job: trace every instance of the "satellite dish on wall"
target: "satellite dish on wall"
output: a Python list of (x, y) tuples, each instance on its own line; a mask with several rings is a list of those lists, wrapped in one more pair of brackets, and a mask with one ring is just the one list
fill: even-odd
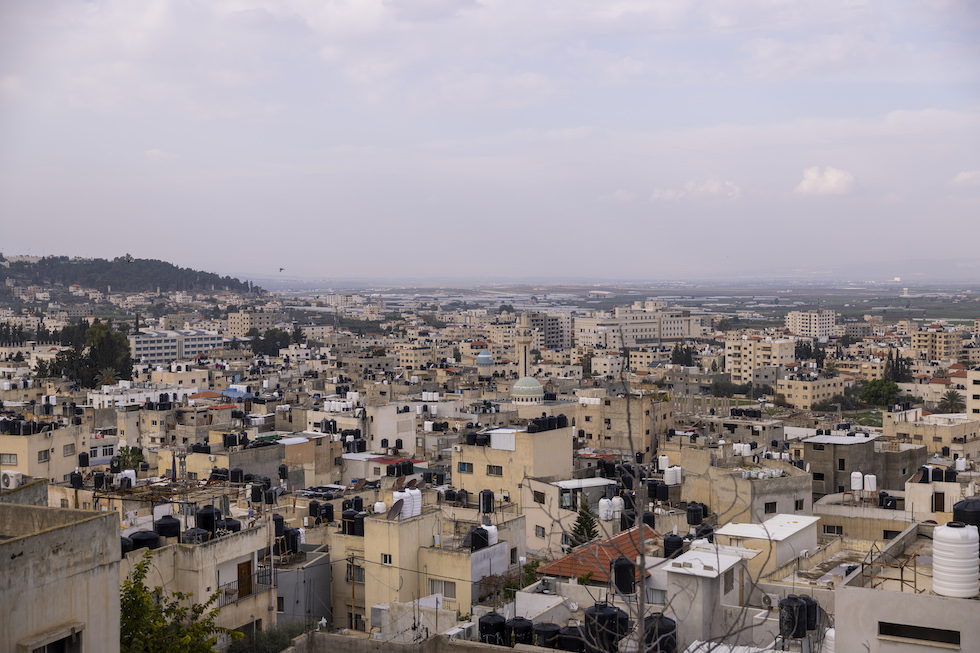
[(393, 486), (393, 490), (400, 490), (405, 482), (405, 476), (400, 476), (395, 479)]
[(390, 521), (395, 520), (400, 516), (404, 503), (404, 499), (398, 499), (392, 506), (388, 511), (386, 519)]

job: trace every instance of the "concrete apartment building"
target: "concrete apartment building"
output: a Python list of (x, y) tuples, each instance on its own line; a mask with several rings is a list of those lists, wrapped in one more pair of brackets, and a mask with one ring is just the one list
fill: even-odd
[(921, 407), (902, 411), (888, 411), (883, 414), (882, 431), (884, 436), (902, 442), (923, 445), (929, 454), (937, 454), (953, 459), (963, 457), (976, 460), (980, 457), (980, 416), (972, 413), (923, 416)]
[(969, 417), (973, 419), (980, 419), (980, 369), (968, 369), (964, 385), (966, 389), (963, 393), (966, 405), (966, 412)]
[(807, 311), (790, 311), (785, 317), (785, 326), (792, 334), (803, 337), (819, 339), (834, 335), (837, 314), (831, 310), (811, 310)]
[(232, 338), (244, 338), (252, 328), (257, 329), (260, 334), (264, 334), (266, 330), (273, 328), (277, 321), (277, 315), (273, 313), (261, 312), (256, 312), (247, 310), (228, 314), (228, 326), (227, 337)]
[(574, 425), (578, 445), (598, 449), (625, 452), (631, 457), (634, 451), (648, 452), (654, 450), (657, 437), (674, 427), (673, 404), (662, 400), (658, 395), (633, 396), (629, 397), (607, 396), (605, 390), (588, 390), (579, 390)]
[(789, 405), (801, 410), (810, 410), (815, 404), (832, 399), (835, 395), (843, 395), (845, 388), (852, 385), (854, 381), (838, 376), (825, 378), (817, 373), (810, 374), (800, 374), (777, 380), (775, 390), (776, 394), (781, 394)]
[(89, 457), (89, 465), (99, 464), (104, 459), (106, 463), (117, 452), (119, 440), (116, 435), (104, 435), (100, 432), (94, 432), (80, 425), (66, 425), (55, 423), (17, 422), (7, 422), (7, 432), (0, 432), (0, 472), (47, 479), (54, 483), (68, 480), (68, 475), (80, 466), (79, 454), (84, 453)]
[(519, 502), (522, 483), (526, 477), (560, 479), (571, 478), (573, 469), (573, 427), (560, 428), (532, 433), (525, 428), (500, 427), (487, 430), (479, 435), (477, 441), (485, 444), (458, 444), (453, 446), (452, 457), (452, 478), (455, 486), (468, 492), (474, 499), (481, 490), (493, 490), (497, 502)]
[(911, 336), (911, 348), (917, 352), (919, 358), (932, 361), (958, 360), (963, 346), (963, 338), (961, 333), (954, 331), (947, 331), (939, 325), (933, 325), (925, 329), (913, 332)]
[(878, 434), (858, 433), (852, 436), (839, 432), (806, 438), (803, 443), (802, 460), (808, 465), (813, 479), (813, 493), (816, 497), (849, 491), (851, 487), (851, 474), (855, 472), (875, 476), (878, 490), (902, 490), (909, 475), (926, 462), (928, 455), (925, 446), (880, 440)]
[(755, 336), (742, 336), (725, 340), (725, 371), (731, 375), (732, 382), (742, 384), (753, 381), (753, 371), (758, 368), (769, 367), (785, 367), (795, 362), (795, 340), (789, 339)]
[(703, 315), (692, 315), (689, 310), (668, 308), (664, 302), (635, 302), (631, 307), (617, 307), (612, 314), (600, 313), (573, 319), (575, 346), (598, 349), (615, 349), (630, 348), (668, 341), (672, 342), (701, 337), (707, 333), (710, 317)]
[(129, 336), (131, 355), (134, 362), (152, 365), (160, 365), (194, 358), (199, 354), (205, 354), (221, 346), (224, 340), (222, 336), (212, 332), (191, 329), (187, 330), (160, 331), (146, 330)]
[(93, 651), (112, 653), (120, 650), (120, 561), (119, 518), (116, 512), (98, 512), (0, 503), (0, 557), (4, 562), (0, 567), (0, 613), (3, 626), (0, 630), (0, 650), (14, 652), (61, 651), (77, 653)]

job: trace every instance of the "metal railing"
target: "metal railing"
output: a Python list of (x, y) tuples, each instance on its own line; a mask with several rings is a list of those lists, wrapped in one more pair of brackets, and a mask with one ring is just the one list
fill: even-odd
[(274, 578), (270, 568), (265, 568), (260, 570), (243, 580), (237, 580), (220, 586), (221, 593), (218, 600), (218, 608), (229, 605), (249, 597), (269, 590), (274, 587)]

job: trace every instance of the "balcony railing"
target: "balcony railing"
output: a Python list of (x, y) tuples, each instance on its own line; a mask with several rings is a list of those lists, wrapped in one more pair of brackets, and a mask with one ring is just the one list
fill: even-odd
[(218, 608), (232, 604), (254, 595), (267, 591), (274, 587), (274, 580), (271, 569), (265, 568), (249, 576), (220, 586), (221, 593), (218, 600)]

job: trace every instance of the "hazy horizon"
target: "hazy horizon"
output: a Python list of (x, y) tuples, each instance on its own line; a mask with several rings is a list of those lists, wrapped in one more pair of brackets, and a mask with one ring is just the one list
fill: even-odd
[(0, 5), (0, 219), (3, 253), (134, 256), (254, 279), (646, 279), (839, 278), (980, 280), (974, 248), (980, 204), (980, 6), (964, 0), (936, 3), (827, 0), (821, 3), (723, 2), (436, 0), (150, 2), (43, 0)]

